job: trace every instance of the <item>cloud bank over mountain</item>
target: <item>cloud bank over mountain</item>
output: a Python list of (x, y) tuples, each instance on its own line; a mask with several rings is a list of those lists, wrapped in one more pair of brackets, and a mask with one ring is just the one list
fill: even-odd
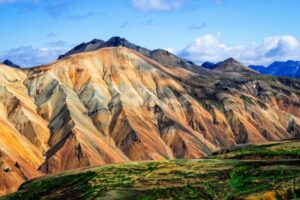
[(258, 44), (254, 43), (247, 45), (237, 45), (233, 46), (225, 44), (222, 40), (220, 34), (214, 35), (210, 34), (206, 34), (197, 38), (183, 49), (183, 50), (179, 52), (180, 55), (197, 63), (202, 63), (206, 61), (217, 62), (225, 59), (230, 57), (234, 57), (246, 64), (261, 64), (266, 65), (278, 60), (300, 59), (300, 44), (298, 40), (292, 35), (275, 36), (268, 37)]
[(28, 67), (35, 66), (48, 63), (53, 61), (56, 60), (57, 56), (63, 52), (62, 50), (55, 48), (48, 48), (44, 47), (40, 48), (35, 48), (31, 46), (20, 46), (22, 47), (15, 48), (8, 50), (0, 52), (0, 61), (2, 61), (6, 59), (8, 59), (19, 65), (23, 67)]
[[(214, 34), (208, 34), (198, 37), (184, 48), (176, 52), (172, 47), (165, 49), (180, 56), (199, 64), (207, 61), (212, 62), (219, 62), (228, 58), (233, 57), (239, 60), (246, 65), (268, 65), (276, 61), (296, 60), (300, 60), (300, 43), (298, 39), (292, 35), (274, 36), (268, 37), (264, 39), (259, 43), (254, 43), (246, 45), (229, 45), (223, 42), (220, 34), (212, 35)], [(0, 51), (0, 60), (10, 59), (11, 60), (22, 66), (33, 66), (47, 63), (56, 60), (57, 57), (66, 50), (66, 42), (61, 40), (50, 42), (41, 48), (37, 48), (30, 46), (22, 46), (17, 48), (13, 48), (8, 50)]]

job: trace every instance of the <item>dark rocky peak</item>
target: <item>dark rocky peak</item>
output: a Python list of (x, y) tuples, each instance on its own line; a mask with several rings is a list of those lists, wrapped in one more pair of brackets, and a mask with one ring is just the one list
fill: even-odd
[(101, 46), (101, 48), (110, 47), (115, 47), (122, 46), (126, 47), (130, 49), (132, 49), (140, 53), (149, 57), (151, 53), (151, 50), (145, 48), (134, 44), (129, 42), (129, 41), (124, 38), (123, 38), (116, 36), (111, 38)]
[(129, 44), (129, 42), (124, 38), (118, 37), (120, 36), (116, 36), (111, 38), (106, 42), (106, 45), (115, 46), (124, 46)]
[(3, 64), (4, 64), (11, 67), (16, 68), (22, 68), (20, 66), (7, 59), (4, 61), (3, 60)]

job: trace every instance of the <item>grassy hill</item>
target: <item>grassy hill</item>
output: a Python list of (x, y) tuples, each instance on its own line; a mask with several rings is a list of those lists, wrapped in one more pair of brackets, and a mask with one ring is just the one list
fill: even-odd
[(279, 199), (292, 199), (300, 197), (300, 139), (257, 145), (240, 146), (233, 149), (215, 153), (215, 155), (206, 159), (192, 160), (178, 160), (143, 162), (138, 162), (123, 164), (116, 164), (99, 167), (66, 172), (61, 174), (43, 177), (26, 183), (22, 185), (18, 192), (1, 198), (1, 200), (12, 199), (115, 199), (137, 199), (141, 200), (168, 199)]

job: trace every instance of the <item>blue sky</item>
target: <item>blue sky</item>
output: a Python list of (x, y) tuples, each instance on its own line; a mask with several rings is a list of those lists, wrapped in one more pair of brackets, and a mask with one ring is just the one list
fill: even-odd
[(159, 48), (167, 49), (179, 55), (198, 63), (206, 61), (218, 62), (229, 57), (234, 57), (246, 64), (262, 64), (266, 65), (276, 60), (300, 59), (300, 28), (299, 24), (300, 14), (300, 0), (83, 0), (0, 0), (0, 22), (1, 26), (0, 49), (0, 60), (8, 58), (22, 66), (30, 66), (48, 63), (56, 59), (58, 55), (66, 51), (79, 43), (97, 38), (106, 40), (113, 36), (121, 36), (136, 44), (152, 49)]

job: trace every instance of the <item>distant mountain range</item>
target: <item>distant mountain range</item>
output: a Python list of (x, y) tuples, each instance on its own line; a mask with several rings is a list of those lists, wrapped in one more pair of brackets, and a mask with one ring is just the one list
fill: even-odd
[[(300, 78), (300, 61), (294, 61), (290, 60), (285, 62), (277, 61), (266, 67), (267, 66), (259, 65), (250, 65), (248, 69), (247, 70), (250, 68), (262, 74), (264, 74), (276, 76), (280, 76), (294, 78)], [(201, 66), (204, 68), (212, 70), (216, 70), (219, 68), (220, 64), (224, 63), (226, 61), (218, 63), (217, 64), (209, 62), (204, 62)], [(234, 69), (237, 70), (237, 68)]]
[(275, 76), (284, 76), (294, 78), (300, 78), (300, 61), (296, 61), (288, 60), (290, 61), (282, 62), (276, 61), (267, 67), (263, 66), (257, 66), (253, 65), (249, 66), (251, 68), (263, 74), (267, 74)]

